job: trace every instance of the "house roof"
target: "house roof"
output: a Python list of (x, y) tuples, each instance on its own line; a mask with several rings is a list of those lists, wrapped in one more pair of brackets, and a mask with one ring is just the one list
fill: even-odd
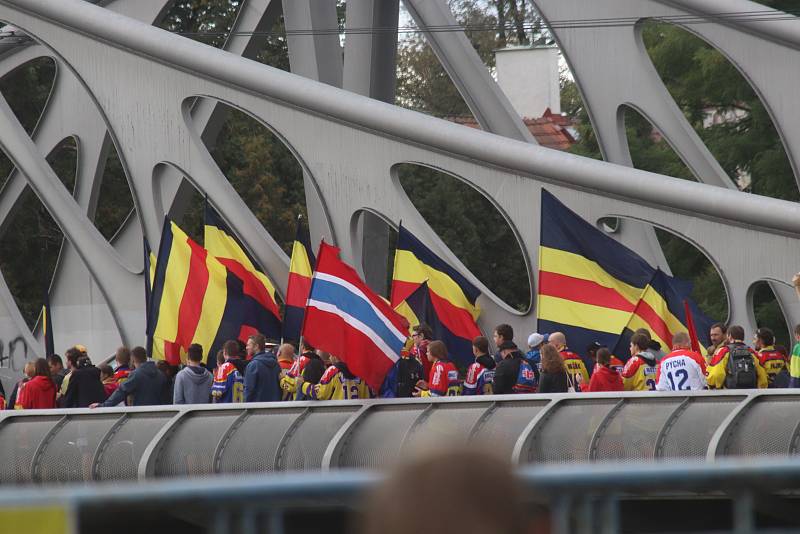
[[(573, 122), (571, 118), (564, 115), (554, 114), (548, 108), (542, 117), (536, 118), (523, 118), (523, 122), (537, 142), (542, 146), (559, 150), (567, 150), (575, 143), (575, 139), (568, 129), (573, 127)], [(445, 119), (466, 126), (480, 129), (480, 126), (472, 116), (450, 116)]]

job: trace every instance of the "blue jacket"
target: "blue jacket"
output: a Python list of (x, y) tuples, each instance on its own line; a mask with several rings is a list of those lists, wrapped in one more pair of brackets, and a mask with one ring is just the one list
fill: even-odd
[(116, 406), (129, 395), (133, 396), (132, 406), (162, 405), (165, 397), (165, 391), (168, 386), (166, 376), (156, 366), (155, 361), (147, 361), (137, 366), (129, 376), (111, 395), (102, 405), (108, 407)]
[(245, 402), (271, 402), (280, 401), (282, 397), (282, 391), (280, 387), (281, 369), (277, 361), (276, 355), (271, 352), (262, 352), (254, 356), (246, 368), (244, 380), (244, 392)]

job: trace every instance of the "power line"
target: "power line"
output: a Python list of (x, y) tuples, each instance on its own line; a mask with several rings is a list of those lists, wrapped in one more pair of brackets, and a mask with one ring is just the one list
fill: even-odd
[(527, 32), (537, 30), (611, 28), (633, 26), (643, 20), (668, 23), (679, 25), (690, 25), (716, 23), (748, 23), (798, 20), (799, 10), (787, 11), (760, 10), (756, 11), (721, 12), (704, 15), (680, 15), (645, 17), (624, 17), (556, 20), (547, 22), (526, 22), (519, 26), (511, 22), (504, 26), (496, 25), (439, 25), (420, 28), (415, 26), (391, 27), (371, 27), (349, 28), (344, 25), (328, 29), (300, 29), (296, 30), (248, 32), (175, 32), (185, 36), (202, 36), (215, 37), (231, 35), (238, 36), (296, 36), (349, 35), (395, 34), (462, 32), (498, 32), (504, 29), (511, 32), (518, 31), (520, 27)]

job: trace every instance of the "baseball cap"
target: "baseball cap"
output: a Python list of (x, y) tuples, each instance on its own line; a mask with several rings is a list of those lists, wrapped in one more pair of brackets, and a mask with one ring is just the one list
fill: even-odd
[(277, 340), (273, 338), (267, 338), (265, 341), (265, 347), (275, 347), (279, 344)]
[(544, 335), (535, 332), (529, 335), (527, 343), (529, 347), (535, 347), (543, 343), (545, 339)]

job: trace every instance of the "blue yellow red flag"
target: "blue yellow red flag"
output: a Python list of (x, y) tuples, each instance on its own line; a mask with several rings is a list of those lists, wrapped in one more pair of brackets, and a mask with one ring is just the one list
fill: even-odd
[(428, 289), (426, 297), (430, 302), (430, 311), (429, 319), (434, 320), (439, 327), (439, 334), (447, 346), (452, 358), (456, 361), (466, 363), (472, 360), (471, 341), (481, 334), (476, 322), (481, 310), (476, 301), (481, 292), (455, 269), (435, 254), (410, 232), (400, 225), (393, 273), (391, 299), (392, 306), (396, 307), (409, 298), (424, 282)]
[[(654, 268), (634, 252), (583, 219), (543, 189), (541, 200), (541, 236), (539, 254), (539, 277), (537, 301), (538, 332), (564, 331), (571, 349), (581, 352), (594, 341), (613, 348), (629, 329), (647, 328), (667, 351), (671, 343), (671, 335), (678, 330), (687, 331), (682, 301), (688, 298), (698, 327), (707, 332), (711, 322), (688, 297), (692, 284), (668, 276)], [(626, 346), (622, 352), (614, 354), (621, 358), (629, 357)]]
[(310, 289), (312, 276), (316, 262), (310, 243), (309, 235), (302, 223), (302, 216), (298, 216), (295, 239), (293, 244), (288, 281), (284, 314), (283, 338), (287, 340), (299, 341), (300, 337), (306, 303)]

